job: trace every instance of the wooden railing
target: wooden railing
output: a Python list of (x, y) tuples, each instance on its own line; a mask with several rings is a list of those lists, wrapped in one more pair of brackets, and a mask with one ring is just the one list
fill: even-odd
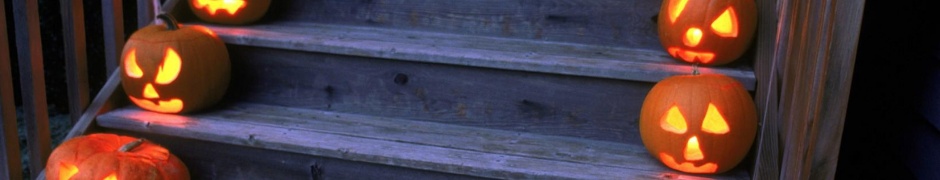
[[(31, 171), (29, 179), (36, 179), (44, 168), (46, 160), (51, 152), (52, 146), (49, 121), (43, 65), (43, 53), (40, 29), (38, 0), (12, 0), (10, 9), (12, 12), (15, 37), (15, 48), (18, 64), (24, 123), (26, 128), (29, 162), (28, 167)], [(62, 30), (66, 76), (70, 117), (73, 122), (78, 122), (90, 104), (89, 76), (86, 48), (86, 38), (100, 36), (89, 36), (85, 31), (85, 15), (83, 1), (79, 0), (60, 0), (62, 23)], [(0, 50), (0, 104), (2, 127), (0, 131), (0, 159), (4, 162), (0, 168), (0, 179), (22, 179), (22, 159), (17, 136), (16, 113), (11, 57), (8, 46), (7, 32), (6, 28), (0, 28), (0, 44), (5, 45)], [(117, 66), (117, 59), (123, 46), (124, 38), (122, 0), (102, 0), (103, 34), (106, 61), (104, 65), (109, 72), (114, 71)], [(0, 24), (7, 26), (5, 0), (0, 0)], [(140, 0), (144, 5), (148, 5), (147, 0)]]
[[(841, 1), (827, 0), (807, 4), (802, 0), (758, 0), (762, 13), (757, 48), (756, 72), (758, 77), (757, 101), (762, 115), (762, 133), (757, 150), (757, 159), (752, 171), (754, 179), (777, 179), (833, 178), (838, 155), (838, 148), (854, 59), (863, 1)], [(103, 36), (89, 36), (85, 31), (83, 4), (81, 0), (60, 0), (62, 18), (69, 103), (72, 122), (78, 122), (65, 139), (84, 134), (96, 114), (107, 108), (110, 95), (121, 91), (115, 72), (125, 38), (123, 0), (101, 0)], [(15, 50), (18, 56), (21, 94), (26, 129), (31, 179), (39, 177), (51, 149), (50, 129), (46, 103), (42, 47), (39, 26), (38, 0), (12, 0), (11, 5), (16, 41)], [(11, 57), (7, 30), (5, 25), (0, 31), (0, 64), (0, 143), (0, 179), (22, 179), (21, 153), (17, 136), (16, 113)], [(93, 102), (89, 102), (89, 83), (86, 38), (104, 38), (105, 66), (110, 77)], [(137, 28), (149, 24), (153, 13), (151, 0), (137, 0)], [(5, 0), (0, 0), (0, 24), (7, 25)], [(839, 111), (818, 111), (821, 109), (835, 109)], [(807, 84), (815, 85), (811, 87), (801, 87)]]

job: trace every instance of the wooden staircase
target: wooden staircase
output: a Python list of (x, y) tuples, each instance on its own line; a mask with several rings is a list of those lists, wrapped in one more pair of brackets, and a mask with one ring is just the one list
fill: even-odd
[[(148, 112), (131, 105), (122, 106), (97, 116), (94, 131), (128, 134), (145, 137), (166, 146), (185, 162), (196, 179), (464, 179), (487, 178), (510, 179), (644, 179), (749, 178), (747, 161), (730, 172), (712, 176), (684, 174), (668, 169), (646, 152), (638, 133), (638, 112), (645, 96), (654, 83), (668, 76), (691, 73), (692, 66), (672, 60), (659, 45), (653, 16), (658, 13), (660, 0), (609, 0), (587, 1), (557, 0), (463, 0), (441, 1), (398, 0), (323, 0), (319, 1), (274, 1), (267, 15), (259, 23), (243, 26), (227, 26), (202, 23), (188, 14), (186, 6), (177, 8), (183, 23), (209, 26), (229, 45), (233, 77), (225, 99), (213, 109), (187, 115), (173, 115)], [(700, 67), (702, 73), (721, 73), (735, 78), (753, 92), (756, 82), (750, 59), (743, 59), (733, 64), (720, 67)], [(125, 96), (118, 91), (112, 97)]]

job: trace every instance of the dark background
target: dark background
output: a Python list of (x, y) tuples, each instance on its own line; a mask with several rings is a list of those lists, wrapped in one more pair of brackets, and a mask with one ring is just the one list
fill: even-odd
[(940, 40), (940, 17), (937, 1), (918, 0), (892, 1), (866, 0), (863, 20), (842, 141), (837, 170), (837, 179), (940, 179), (940, 107)]
[[(921, 0), (887, 1), (867, 0), (862, 25), (850, 95), (836, 175), (836, 179), (940, 179), (940, 27), (940, 8), (935, 1)], [(54, 143), (58, 143), (70, 127), (67, 116), (68, 104), (65, 82), (61, 19), (58, 0), (40, 0), (40, 14), (47, 97), (49, 104)], [(101, 20), (101, 1), (83, 1), (85, 9), (90, 88), (92, 98), (104, 83), (105, 77)], [(11, 45), (7, 46), (13, 56), (14, 81), (19, 99), (18, 77), (14, 34), (11, 1), (6, 0), (7, 31)], [(129, 35), (136, 27), (136, 1), (124, 1), (125, 29)], [(25, 140), (21, 140), (21, 146), (25, 149)]]

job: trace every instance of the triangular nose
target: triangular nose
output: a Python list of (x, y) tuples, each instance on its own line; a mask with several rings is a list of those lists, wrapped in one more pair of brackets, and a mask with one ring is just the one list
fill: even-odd
[(147, 83), (143, 91), (144, 98), (153, 99), (161, 97), (159, 95), (151, 83)]
[(704, 156), (700, 148), (699, 143), (697, 139), (697, 136), (693, 136), (688, 140), (687, 145), (684, 151), (684, 156), (687, 161), (695, 161), (704, 159)]

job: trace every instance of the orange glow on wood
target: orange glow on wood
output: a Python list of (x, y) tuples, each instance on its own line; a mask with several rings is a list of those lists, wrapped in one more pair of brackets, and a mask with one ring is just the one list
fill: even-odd
[(738, 37), (738, 28), (739, 30), (738, 20), (737, 16), (732, 7), (730, 7), (724, 11), (711, 25), (712, 30), (718, 35), (722, 37)]
[(702, 128), (703, 131), (715, 134), (727, 134), (730, 130), (728, 124), (724, 118), (718, 110), (713, 104), (709, 103), (707, 111), (705, 117), (703, 121)]
[(666, 165), (671, 168), (681, 171), (691, 173), (714, 173), (718, 170), (718, 165), (714, 163), (709, 162), (704, 164), (700, 166), (696, 166), (690, 162), (676, 163), (675, 158), (665, 153), (660, 153), (660, 160)]
[(698, 46), (701, 41), (703, 35), (702, 30), (698, 28), (692, 27), (687, 31), (683, 39), (683, 43), (687, 46), (690, 47), (694, 47)]
[(678, 134), (684, 134), (687, 130), (687, 124), (685, 119), (681, 112), (679, 111), (678, 107), (674, 105), (668, 110), (661, 121), (661, 126), (664, 130)]
[(684, 50), (680, 48), (676, 47), (671, 47), (667, 49), (672, 56), (677, 57), (678, 57), (683, 60), (688, 62), (693, 63), (697, 60), (704, 64), (710, 63), (715, 58), (715, 54), (710, 52), (699, 52), (687, 50)]
[(194, 7), (201, 9), (205, 8), (208, 12), (212, 16), (216, 15), (217, 11), (222, 10), (226, 12), (230, 15), (235, 15), (239, 10), (245, 8), (246, 4), (244, 0), (193, 0)]
[(73, 176), (78, 173), (79, 170), (75, 165), (63, 163), (60, 163), (59, 172), (59, 180), (68, 180)]
[(129, 113), (125, 114), (125, 117), (129, 117), (128, 119), (140, 122), (144, 124), (149, 124), (157, 126), (164, 126), (178, 128), (185, 128), (189, 126), (194, 122), (185, 116), (170, 114), (157, 113), (146, 111), (134, 111)]
[(116, 174), (114, 173), (111, 174), (103, 179), (104, 180), (116, 180), (118, 179)]
[(147, 110), (164, 113), (177, 113), (181, 111), (184, 106), (184, 102), (177, 98), (173, 98), (169, 100), (163, 101), (165, 100), (156, 100), (157, 102), (152, 101), (154, 100), (142, 99), (138, 99), (129, 95), (130, 100), (140, 107)]
[(138, 66), (136, 58), (136, 49), (131, 49), (128, 53), (124, 60), (124, 68), (126, 73), (129, 77), (136, 78), (140, 78), (143, 76), (143, 72), (139, 66)]
[(668, 11), (669, 11), (669, 18), (671, 23), (674, 23), (681, 14), (685, 7), (688, 1), (689, 0), (670, 0)]
[(167, 84), (171, 83), (178, 77), (181, 70), (181, 66), (182, 62), (179, 56), (176, 51), (171, 48), (167, 48), (165, 55), (164, 60), (162, 64), (159, 68), (157, 72), (157, 76), (155, 82), (159, 84)]
[(704, 159), (704, 155), (699, 145), (699, 141), (697, 140), (697, 136), (694, 136), (688, 140), (684, 153), (685, 159), (691, 161), (695, 161)]

